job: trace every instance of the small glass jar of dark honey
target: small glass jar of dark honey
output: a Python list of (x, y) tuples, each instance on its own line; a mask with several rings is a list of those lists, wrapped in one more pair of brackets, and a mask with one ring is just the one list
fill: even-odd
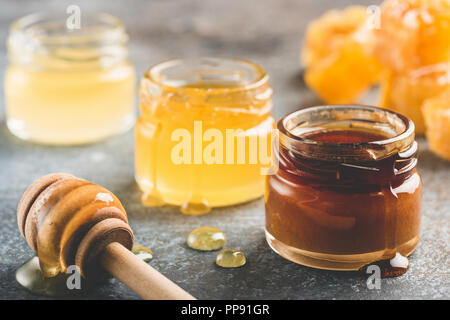
[(400, 114), (376, 107), (339, 105), (311, 107), (294, 112), (278, 121), (279, 141), (274, 151), (278, 166), (276, 173), (267, 177), (265, 200), (266, 216), (266, 238), (272, 249), (285, 258), (300, 264), (316, 268), (338, 270), (356, 270), (375, 261), (393, 258), (397, 252), (405, 256), (413, 252), (419, 240), (421, 200), (421, 178), (416, 168), (417, 160), (417, 144), (415, 140), (413, 122)]

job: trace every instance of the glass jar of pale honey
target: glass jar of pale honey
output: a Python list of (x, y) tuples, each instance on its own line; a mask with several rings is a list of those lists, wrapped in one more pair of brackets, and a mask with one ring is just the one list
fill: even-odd
[(398, 113), (379, 108), (362, 106), (320, 106), (303, 109), (287, 115), (278, 122), (279, 142), (275, 155), (278, 160), (279, 167), (275, 174), (267, 177), (267, 186), (265, 198), (266, 214), (266, 238), (272, 249), (282, 256), (297, 263), (315, 268), (339, 270), (356, 270), (375, 261), (393, 258), (397, 253), (407, 256), (413, 252), (419, 240), (419, 230), (421, 214), (421, 179), (416, 167), (417, 144), (414, 137), (414, 123)]
[(267, 73), (260, 66), (247, 61), (229, 58), (188, 58), (172, 60), (155, 65), (146, 72), (141, 82), (140, 91), (140, 106), (141, 114), (135, 128), (135, 157), (136, 179), (143, 193), (143, 204), (150, 206), (157, 206), (165, 204), (180, 206), (183, 213), (190, 214), (202, 214), (210, 211), (212, 207), (226, 206), (244, 202), (260, 197), (264, 192), (264, 176), (261, 169), (270, 162), (270, 136), (275, 123), (270, 113), (272, 91)]
[(8, 46), (10, 65), (5, 72), (5, 90), (7, 125), (13, 134), (23, 139), (47, 144), (64, 145), (88, 143), (125, 131), (133, 126), (135, 118), (135, 72), (133, 66), (127, 61), (127, 44), (128, 38), (123, 25), (117, 18), (107, 14), (82, 14), (80, 26), (68, 29), (65, 17), (42, 14), (34, 14), (19, 19), (12, 24), (8, 41)]

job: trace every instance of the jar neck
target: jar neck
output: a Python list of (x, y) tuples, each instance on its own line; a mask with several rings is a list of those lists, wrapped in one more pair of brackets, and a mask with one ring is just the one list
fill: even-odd
[(9, 58), (12, 65), (20, 66), (35, 71), (62, 71), (66, 72), (103, 69), (110, 68), (127, 60), (128, 53), (127, 44), (128, 37), (122, 24), (118, 18), (107, 14), (93, 14), (81, 17), (81, 23), (80, 28), (71, 30), (67, 28), (65, 18), (51, 15), (34, 14), (19, 19), (11, 25), (8, 41), (8, 48)]
[[(416, 166), (417, 144), (414, 139), (414, 124), (408, 119), (394, 112), (379, 108), (363, 106), (323, 106), (303, 109), (286, 116), (277, 123), (280, 134), (278, 154), (281, 172), (288, 174), (318, 181), (322, 180), (333, 183), (347, 183), (351, 184), (355, 182), (379, 184), (407, 178)], [(365, 141), (349, 143), (343, 142), (332, 142), (312, 140), (308, 139), (309, 133), (323, 130), (324, 136), (331, 130), (343, 130), (347, 133), (362, 130), (383, 135), (387, 137), (377, 141)]]
[(269, 78), (267, 74), (260, 66), (244, 60), (221, 58), (190, 58), (167, 61), (150, 68), (143, 77), (140, 88), (141, 108), (142, 113), (166, 112), (173, 116), (177, 114), (185, 119), (202, 116), (201, 120), (212, 121), (233, 117), (266, 117), (270, 112), (272, 106), (271, 102), (272, 90), (269, 84)]

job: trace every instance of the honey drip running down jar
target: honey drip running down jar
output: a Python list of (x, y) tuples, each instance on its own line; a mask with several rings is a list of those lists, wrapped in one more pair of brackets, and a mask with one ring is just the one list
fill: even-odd
[(201, 214), (209, 212), (212, 207), (227, 206), (255, 199), (263, 195), (265, 178), (260, 170), (270, 162), (271, 136), (275, 123), (270, 113), (272, 91), (267, 73), (258, 65), (244, 60), (225, 58), (189, 58), (167, 61), (154, 66), (145, 73), (140, 86), (140, 106), (141, 114), (135, 128), (135, 157), (136, 179), (143, 193), (143, 204), (150, 206), (168, 204), (180, 206), (183, 213), (190, 214)]
[(127, 46), (128, 38), (123, 25), (117, 18), (107, 14), (82, 14), (80, 28), (68, 29), (66, 22), (67, 17), (42, 14), (35, 14), (19, 19), (12, 24), (8, 41), (10, 65), (5, 72), (5, 90), (7, 121), (7, 126), (12, 133), (20, 138), (46, 144), (63, 145), (79, 144), (93, 142), (130, 129), (135, 122), (135, 69), (127, 60), (128, 51)]
[(282, 256), (297, 263), (316, 268), (338, 270), (356, 270), (375, 261), (392, 258), (398, 253), (406, 257), (413, 252), (419, 240), (419, 230), (421, 215), (421, 179), (416, 167), (417, 144), (414, 137), (414, 125), (412, 121), (395, 112), (373, 107), (340, 105), (306, 108), (287, 115), (277, 123), (280, 134), (278, 149), (275, 153), (280, 163), (276, 174), (267, 176), (265, 201), (266, 211), (266, 238), (272, 249)]

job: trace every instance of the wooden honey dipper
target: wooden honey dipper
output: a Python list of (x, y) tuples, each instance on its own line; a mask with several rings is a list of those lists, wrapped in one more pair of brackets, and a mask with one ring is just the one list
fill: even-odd
[(45, 276), (52, 277), (66, 270), (69, 265), (77, 265), (81, 274), (85, 278), (95, 278), (105, 270), (122, 282), (144, 299), (181, 299), (190, 300), (195, 298), (154, 269), (131, 252), (134, 238), (133, 233), (129, 225), (126, 213), (119, 200), (109, 191), (97, 185), (65, 173), (57, 173), (44, 176), (38, 179), (29, 186), (23, 195), (18, 205), (17, 216), (19, 229), (29, 245), (39, 258), (41, 269)]

